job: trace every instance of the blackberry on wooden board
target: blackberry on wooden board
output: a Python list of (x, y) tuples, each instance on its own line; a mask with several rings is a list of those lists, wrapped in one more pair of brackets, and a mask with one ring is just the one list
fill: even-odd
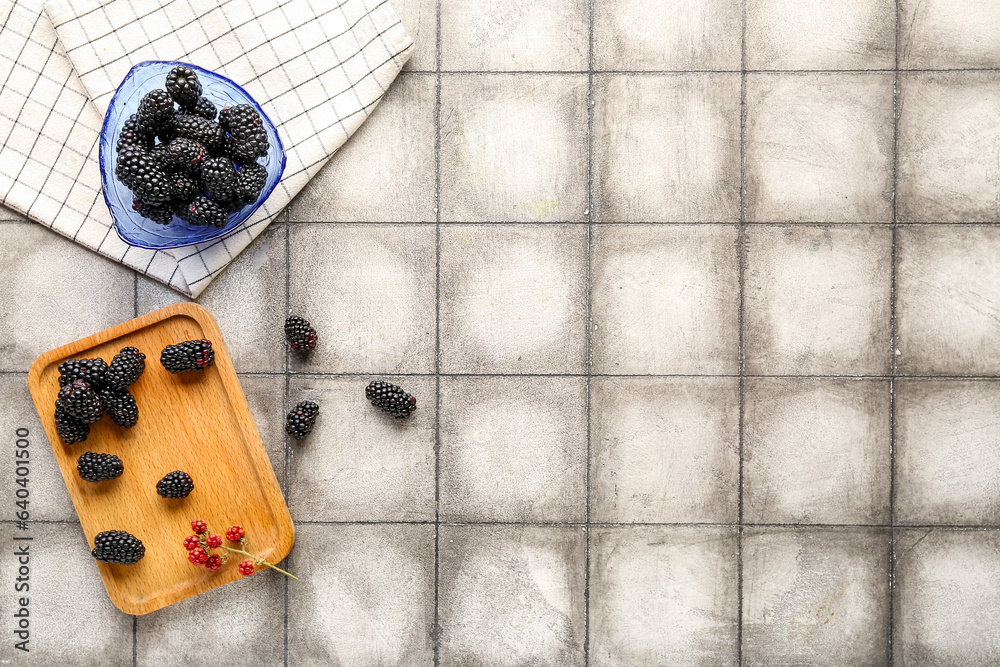
[(122, 475), (124, 469), (122, 460), (117, 456), (109, 454), (86, 452), (78, 458), (77, 468), (79, 476), (86, 481), (95, 483), (116, 478)]
[(63, 408), (57, 402), (55, 412), (55, 422), (58, 434), (64, 444), (69, 445), (87, 440), (90, 430), (89, 425), (78, 419), (67, 414)]
[(114, 423), (124, 428), (132, 428), (138, 422), (138, 407), (132, 394), (126, 389), (105, 388), (100, 393), (104, 406), (104, 410)]
[(416, 408), (416, 399), (396, 385), (382, 381), (372, 381), (367, 387), (365, 393), (367, 399), (376, 407), (398, 419), (407, 418)]
[(110, 387), (118, 389), (126, 388), (138, 380), (144, 371), (146, 355), (134, 347), (124, 347), (114, 356), (105, 376), (106, 384)]
[(184, 65), (177, 65), (168, 72), (165, 82), (166, 89), (174, 101), (180, 106), (189, 108), (195, 106), (201, 98), (202, 86), (195, 71), (191, 67)]
[(192, 340), (168, 346), (161, 352), (160, 361), (164, 368), (172, 373), (177, 373), (191, 371), (201, 371), (211, 366), (214, 362), (214, 352), (211, 341), (204, 339), (200, 340)]
[(81, 380), (77, 379), (61, 388), (56, 401), (57, 407), (61, 407), (68, 415), (88, 424), (98, 421), (103, 414), (104, 410), (103, 402), (97, 391), (89, 384)]
[(58, 366), (59, 378), (59, 383), (61, 387), (71, 383), (78, 379), (93, 385), (99, 385), (105, 381), (109, 366), (102, 358), (85, 358), (65, 361)]
[(284, 327), (286, 339), (289, 343), (292, 350), (297, 351), (306, 352), (315, 348), (318, 340), (318, 335), (309, 322), (300, 316), (293, 315), (287, 318)]
[(112, 530), (99, 533), (95, 538), (95, 546), (92, 552), (92, 557), (102, 562), (130, 565), (137, 563), (145, 554), (145, 547), (139, 539), (126, 531)]
[(189, 474), (179, 470), (167, 474), (157, 483), (156, 488), (158, 494), (163, 497), (173, 499), (184, 498), (188, 496), (194, 488), (194, 484)]
[(306, 400), (300, 402), (287, 414), (286, 418), (285, 431), (295, 439), (301, 439), (305, 437), (313, 430), (319, 411), (319, 405), (315, 402)]

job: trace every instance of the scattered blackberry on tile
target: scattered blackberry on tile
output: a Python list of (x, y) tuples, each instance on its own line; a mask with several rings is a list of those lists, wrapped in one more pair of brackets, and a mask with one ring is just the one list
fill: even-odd
[(228, 221), (228, 211), (221, 204), (210, 197), (205, 195), (201, 195), (192, 200), (188, 208), (190, 213), (191, 223), (200, 226), (211, 226), (219, 228), (225, 227)]
[(154, 89), (144, 95), (140, 102), (136, 115), (136, 126), (139, 132), (150, 135), (161, 135), (170, 124), (174, 116), (173, 100), (168, 92), (162, 89)]
[(136, 120), (136, 114), (132, 114), (124, 123), (120, 132), (116, 147), (116, 152), (120, 152), (125, 146), (138, 146), (147, 150), (153, 148), (153, 136), (139, 131)]
[(365, 393), (367, 399), (376, 407), (398, 419), (408, 417), (416, 407), (416, 399), (396, 385), (382, 381), (373, 381), (367, 387)]
[(105, 375), (105, 382), (110, 388), (123, 389), (137, 381), (144, 371), (146, 355), (134, 347), (124, 347), (113, 358)]
[(77, 470), (80, 477), (89, 482), (98, 482), (113, 479), (123, 475), (123, 461), (115, 455), (90, 452), (86, 452), (78, 458)]
[(116, 175), (121, 182), (134, 192), (135, 197), (145, 202), (153, 204), (167, 203), (171, 196), (170, 179), (166, 172), (155, 160), (149, 152), (138, 146), (125, 146), (118, 155), (115, 170)]
[(166, 203), (155, 204), (147, 203), (137, 198), (133, 200), (132, 209), (142, 216), (158, 224), (166, 225), (172, 221), (174, 214), (172, 206)]
[(85, 441), (89, 435), (90, 429), (89, 425), (78, 419), (67, 414), (63, 408), (57, 402), (55, 412), (55, 422), (58, 434), (63, 443), (67, 445)]
[(208, 151), (219, 150), (224, 146), (226, 137), (224, 132), (218, 123), (197, 115), (181, 113), (173, 117), (173, 131), (175, 137), (185, 137), (202, 144)]
[(59, 392), (56, 404), (64, 410), (66, 414), (88, 424), (98, 421), (103, 414), (104, 410), (103, 402), (97, 391), (90, 384), (78, 379), (62, 387)]
[(190, 113), (204, 118), (208, 120), (215, 120), (217, 112), (215, 104), (205, 97), (200, 97), (196, 105), (189, 110)]
[(204, 339), (187, 341), (173, 345), (168, 345), (161, 353), (160, 361), (164, 368), (172, 373), (177, 373), (191, 371), (200, 371), (211, 366), (214, 362), (214, 352), (211, 341)]
[(286, 418), (285, 431), (295, 439), (301, 439), (307, 436), (313, 429), (317, 417), (319, 413), (319, 405), (315, 402), (306, 400), (298, 403), (295, 408), (288, 413)]
[(215, 157), (205, 160), (201, 166), (201, 178), (205, 192), (213, 198), (226, 199), (230, 198), (234, 193), (237, 178), (237, 174), (232, 162), (227, 157)]
[(131, 428), (136, 425), (138, 418), (138, 409), (135, 399), (127, 389), (121, 389), (105, 388), (99, 393), (104, 404), (104, 410), (114, 423), (124, 428)]
[(226, 138), (226, 154), (239, 164), (249, 164), (255, 162), (257, 158), (266, 155), (269, 145), (262, 118), (252, 105), (244, 104), (222, 109), (219, 113), (219, 125), (229, 134)]
[(183, 107), (190, 108), (195, 107), (201, 98), (202, 86), (195, 71), (191, 67), (184, 65), (176, 65), (166, 76), (165, 86), (174, 102)]
[(145, 554), (145, 547), (139, 539), (126, 531), (112, 530), (99, 533), (95, 538), (95, 546), (92, 552), (92, 557), (102, 562), (130, 565), (137, 563)]
[(171, 170), (198, 171), (208, 155), (203, 145), (192, 139), (185, 137), (176, 137), (165, 146), (162, 163)]
[(194, 488), (193, 481), (188, 473), (181, 471), (175, 471), (166, 475), (157, 483), (156, 488), (158, 494), (165, 498), (184, 498), (188, 496)]
[(242, 166), (237, 174), (236, 183), (236, 192), (241, 201), (245, 204), (254, 203), (260, 195), (266, 183), (267, 177), (267, 169), (258, 163), (251, 163)]
[(307, 352), (315, 348), (318, 340), (318, 335), (309, 322), (300, 316), (294, 315), (287, 318), (284, 326), (285, 336), (290, 345), (291, 349), (295, 351)]
[(93, 385), (101, 385), (105, 380), (109, 367), (102, 358), (88, 358), (86, 359), (74, 359), (63, 362), (58, 367), (60, 387), (65, 386), (78, 379)]

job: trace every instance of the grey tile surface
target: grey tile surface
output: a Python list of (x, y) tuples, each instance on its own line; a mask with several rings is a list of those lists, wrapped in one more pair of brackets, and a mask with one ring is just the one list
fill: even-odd
[(437, 0), (392, 0), (391, 5), (394, 9), (414, 41), (413, 52), (403, 71), (434, 71), (437, 65), (436, 49), (437, 43)]
[(736, 74), (697, 73), (661, 75), (598, 75), (593, 80), (592, 188), (594, 220), (622, 222), (723, 222), (739, 220), (740, 136), (740, 77)]
[(737, 535), (734, 527), (676, 527), (594, 528), (591, 547), (590, 607), (591, 611), (590, 664), (602, 667), (628, 667), (633, 665), (722, 666), (739, 664)]
[(889, 73), (804, 73), (782, 74), (763, 73), (746, 75), (746, 220), (754, 222), (888, 222), (892, 221), (893, 163), (893, 75)]
[(892, 253), (892, 234), (890, 228), (866, 226), (838, 227), (786, 227), (754, 226), (748, 230), (744, 301), (744, 335), (747, 372), (754, 374), (791, 374), (814, 375), (849, 374), (884, 374), (889, 371)]
[(1000, 608), (1000, 534), (994, 531), (911, 529), (896, 531), (894, 547), (896, 586), (894, 617), (895, 657), (898, 664), (914, 664), (941, 667), (949, 665), (990, 665), (1000, 660), (1000, 637), (991, 618), (992, 611)]
[(899, 64), (901, 69), (939, 69), (994, 68), (1000, 67), (1000, 31), (996, 30), (1000, 22), (1000, 5), (990, 0), (966, 0), (958, 4), (947, 0), (898, 0), (900, 21)]
[(285, 412), (281, 399), (284, 393), (285, 382), (283, 376), (241, 375), (239, 379), (247, 399), (276, 477), (279, 483), (283, 483), (285, 474)]
[(591, 241), (591, 268), (592, 372), (604, 374), (732, 374), (738, 371), (739, 306), (739, 271), (736, 244), (737, 228), (726, 226), (601, 226), (593, 229)]
[(743, 536), (743, 582), (744, 664), (748, 666), (788, 667), (810, 664), (860, 666), (889, 665), (887, 630), (889, 619), (889, 534), (886, 530), (782, 528), (749, 528)]
[(1000, 357), (994, 353), (1000, 343), (1000, 304), (996, 297), (996, 286), (1000, 280), (1000, 227), (975, 227), (922, 226), (898, 230), (897, 288), (898, 368), (901, 373), (920, 375), (1000, 375)]
[(591, 401), (591, 517), (593, 521), (635, 523), (704, 522), (730, 523), (737, 520), (739, 497), (739, 405), (737, 378), (602, 378), (592, 380)]
[(441, 379), (440, 472), (440, 519), (448, 521), (584, 521), (586, 514), (587, 420), (586, 382), (584, 378), (461, 377)]
[(889, 381), (803, 378), (752, 378), (745, 381), (743, 511), (747, 522), (758, 523), (883, 524), (889, 521), (891, 475), (890, 392)]
[(441, 629), (440, 664), (444, 667), (510, 666), (535, 664), (559, 667), (581, 664), (584, 653), (584, 615), (586, 532), (580, 527), (494, 526), (449, 526), (440, 527), (440, 573), (439, 612)]
[(289, 582), (288, 609), (288, 662), (290, 666), (309, 665), (393, 667), (427, 666), (433, 663), (432, 635), (434, 620), (434, 526), (419, 525), (300, 525), (297, 529), (297, 541), (289, 562), (299, 580)]

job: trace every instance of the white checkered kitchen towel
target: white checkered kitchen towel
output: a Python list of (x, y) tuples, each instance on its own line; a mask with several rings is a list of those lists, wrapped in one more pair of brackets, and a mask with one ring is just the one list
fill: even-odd
[[(411, 54), (412, 41), (387, 0), (107, 0), (35, 2), (0, 0), (0, 200), (7, 206), (96, 251), (191, 296), (197, 296), (270, 222), (370, 114)], [(288, 161), (281, 182), (264, 205), (245, 224), (243, 230), (222, 240), (169, 251), (153, 251), (130, 247), (117, 237), (102, 194), (97, 148), (103, 115), (117, 86), (134, 64), (146, 60), (181, 60), (215, 71), (242, 85), (276, 124)]]

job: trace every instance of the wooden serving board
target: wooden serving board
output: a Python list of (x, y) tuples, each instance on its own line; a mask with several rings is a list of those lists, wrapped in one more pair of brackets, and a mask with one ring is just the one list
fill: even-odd
[[(30, 368), (29, 388), (91, 549), (98, 532), (115, 529), (129, 531), (144, 543), (146, 551), (144, 558), (132, 566), (96, 562), (111, 600), (127, 614), (144, 614), (240, 578), (235, 555), (215, 573), (189, 562), (183, 544), (193, 518), (205, 519), (211, 532), (222, 535), (231, 524), (242, 524), (247, 534), (250, 552), (276, 564), (288, 554), (294, 541), (294, 525), (217, 324), (207, 310), (193, 303), (177, 303), (41, 355)], [(67, 359), (100, 357), (109, 363), (121, 347), (134, 346), (147, 355), (145, 373), (130, 387), (139, 408), (138, 424), (131, 429), (120, 428), (106, 416), (92, 426), (87, 441), (65, 446), (58, 436), (54, 420), (54, 405), (58, 392), (58, 365)], [(215, 364), (204, 371), (172, 375), (159, 364), (160, 351), (168, 345), (203, 337), (213, 341)], [(76, 471), (77, 458), (86, 451), (115, 454), (124, 461), (124, 474), (117, 479), (96, 483), (83, 481)], [(156, 494), (155, 485), (165, 474), (177, 470), (189, 472), (196, 487), (186, 499), (165, 499)]]

